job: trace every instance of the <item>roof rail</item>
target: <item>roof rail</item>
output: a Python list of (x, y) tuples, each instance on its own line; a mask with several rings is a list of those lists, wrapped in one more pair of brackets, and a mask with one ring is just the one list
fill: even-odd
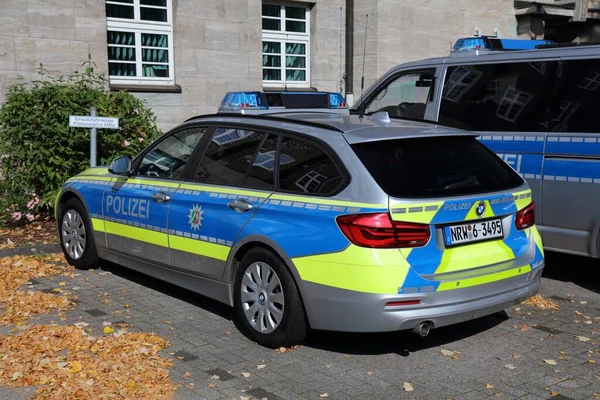
[[(295, 113), (287, 111), (288, 116), (284, 117), (271, 114), (260, 114), (256, 115), (250, 114), (226, 113), (208, 114), (195, 116), (187, 119), (184, 123), (203, 118), (213, 117), (230, 117), (253, 120), (267, 120), (279, 122), (289, 122), (334, 131), (344, 133), (345, 131), (334, 126), (322, 123), (293, 118), (294, 114), (302, 114), (297, 112)], [(332, 113), (323, 112), (323, 114), (330, 114)]]
[(546, 49), (559, 48), (572, 47), (587, 46), (600, 45), (600, 42), (569, 42), (567, 43), (560, 43), (544, 44), (538, 45), (537, 44), (536, 49)]

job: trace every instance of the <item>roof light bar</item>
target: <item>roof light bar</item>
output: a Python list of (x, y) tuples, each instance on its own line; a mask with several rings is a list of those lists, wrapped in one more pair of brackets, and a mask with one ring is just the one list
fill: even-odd
[(218, 113), (262, 114), (267, 113), (297, 110), (308, 111), (327, 111), (337, 113), (344, 112), (348, 112), (348, 106), (344, 97), (340, 93), (315, 91), (307, 92), (265, 92), (253, 91), (251, 92), (228, 92), (224, 97), (218, 110)]

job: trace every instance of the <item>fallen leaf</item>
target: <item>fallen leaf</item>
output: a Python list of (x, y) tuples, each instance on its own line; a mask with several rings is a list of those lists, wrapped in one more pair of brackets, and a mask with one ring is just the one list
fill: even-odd
[(506, 364), (505, 367), (511, 370), (513, 370), (517, 368), (514, 365), (510, 364)]
[(555, 360), (549, 359), (545, 359), (544, 362), (549, 365), (557, 365), (557, 362)]
[(551, 391), (550, 395), (552, 396), (550, 397), (554, 397), (559, 396), (559, 393), (555, 391)]
[(516, 353), (513, 353), (512, 355), (513, 359), (518, 359), (520, 358), (520, 354)]
[(442, 352), (440, 353), (446, 356), (451, 356), (455, 354), (455, 352), (450, 350), (443, 349), (439, 352)]
[(128, 303), (127, 303), (123, 306), (126, 308), (131, 308), (131, 305)]
[(103, 326), (111, 326), (112, 324), (112, 322), (108, 321), (104, 321), (103, 324)]
[(88, 326), (90, 325), (86, 322), (82, 322), (84, 321), (80, 322), (74, 323), (74, 327), (75, 326), (79, 328), (83, 328)]
[(250, 373), (246, 372), (243, 372), (241, 375), (245, 378), (246, 378), (250, 377)]
[(585, 305), (587, 304), (587, 301), (580, 301), (580, 304)]
[(494, 386), (488, 383), (488, 384), (485, 385), (485, 388), (488, 389), (494, 389)]
[(257, 364), (257, 369), (262, 369), (266, 367), (266, 365), (262, 364), (258, 365)]
[(59, 286), (63, 287), (66, 286), (66, 282), (61, 282), (60, 281)]
[(141, 347), (139, 350), (140, 353), (143, 354), (149, 354), (149, 349), (146, 347)]
[(77, 361), (71, 361), (69, 364), (68, 372), (71, 374), (75, 374), (79, 372), (83, 369), (81, 362), (76, 360)]
[(593, 364), (596, 364), (596, 361), (592, 359), (590, 359), (586, 362)]
[(524, 325), (521, 327), (521, 331), (526, 331), (530, 330), (530, 327), (526, 325)]
[(90, 379), (86, 381), (85, 383), (87, 384), (85, 385), (92, 386), (94, 385), (94, 379)]
[(321, 398), (325, 398), (329, 397), (328, 393), (323, 393), (318, 396)]
[(367, 375), (372, 375), (375, 373), (371, 371), (369, 371), (368, 370)]
[(240, 396), (240, 400), (250, 400), (250, 397), (246, 396)]
[(587, 337), (583, 336), (580, 336), (576, 335), (575, 338), (577, 338), (579, 341), (584, 342), (589, 342), (591, 339)]
[(405, 382), (403, 384), (403, 389), (408, 392), (415, 390), (411, 383)]
[(558, 310), (559, 308), (558, 304), (552, 300), (544, 297), (540, 294), (536, 294), (536, 295), (531, 297), (521, 304), (523, 304), (531, 307), (535, 307), (541, 309), (549, 309)]
[(588, 325), (592, 324), (592, 321), (587, 320), (583, 322), (585, 323), (584, 324)]
[(227, 335), (231, 335), (232, 332), (230, 331), (225, 331), (224, 334)]
[(110, 334), (114, 332), (114, 329), (109, 326), (105, 326), (103, 330), (104, 333), (106, 334)]
[(16, 372), (12, 375), (10, 379), (13, 381), (23, 376), (24, 375), (20, 372), (18, 371)]
[(209, 385), (208, 383), (208, 388), (215, 389), (219, 386), (215, 383), (210, 383)]
[(211, 379), (220, 379), (219, 375), (213, 375), (212, 374)]
[(281, 347), (277, 349), (278, 352), (283, 353), (287, 351), (287, 349), (285, 347)]
[(560, 350), (559, 353), (563, 355), (568, 355), (568, 352), (563, 350)]

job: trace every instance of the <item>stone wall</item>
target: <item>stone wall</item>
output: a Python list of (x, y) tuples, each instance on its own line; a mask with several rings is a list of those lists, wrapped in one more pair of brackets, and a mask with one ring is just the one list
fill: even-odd
[(35, 71), (41, 63), (52, 75), (71, 73), (76, 70), (81, 70), (81, 64), (85, 62), (90, 54), (97, 66), (96, 72), (106, 73), (107, 65), (105, 8), (103, 1), (93, 0), (0, 0), (0, 103), (4, 102), (6, 88), (12, 84), (21, 81), (20, 76), (25, 81), (38, 78)]
[[(354, 85), (355, 99), (360, 95), (360, 80), (365, 59), (365, 89), (379, 77), (395, 65), (415, 60), (448, 55), (452, 45), (457, 38), (473, 35), (475, 27), (481, 28), (482, 34), (493, 34), (494, 28), (499, 28), (501, 38), (517, 38), (517, 23), (512, 0), (355, 0), (354, 30)], [(366, 59), (363, 57), (366, 17), (368, 12), (368, 21)]]

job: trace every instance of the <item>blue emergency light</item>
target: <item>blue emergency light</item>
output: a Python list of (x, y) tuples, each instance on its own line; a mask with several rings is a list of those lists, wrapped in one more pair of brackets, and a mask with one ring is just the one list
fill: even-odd
[(476, 37), (462, 38), (457, 40), (453, 47), (453, 51), (469, 51), (476, 50), (499, 51), (530, 50), (535, 49), (541, 45), (553, 44), (555, 41), (547, 40), (537, 40), (515, 39), (500, 39), (496, 37), (482, 36), (474, 36)]
[(279, 112), (293, 110), (311, 111), (348, 112), (348, 106), (344, 97), (340, 93), (332, 92), (313, 91), (283, 92), (268, 92), (251, 91), (247, 92), (228, 92), (224, 97), (219, 108), (218, 113), (260, 114), (272, 112)]

